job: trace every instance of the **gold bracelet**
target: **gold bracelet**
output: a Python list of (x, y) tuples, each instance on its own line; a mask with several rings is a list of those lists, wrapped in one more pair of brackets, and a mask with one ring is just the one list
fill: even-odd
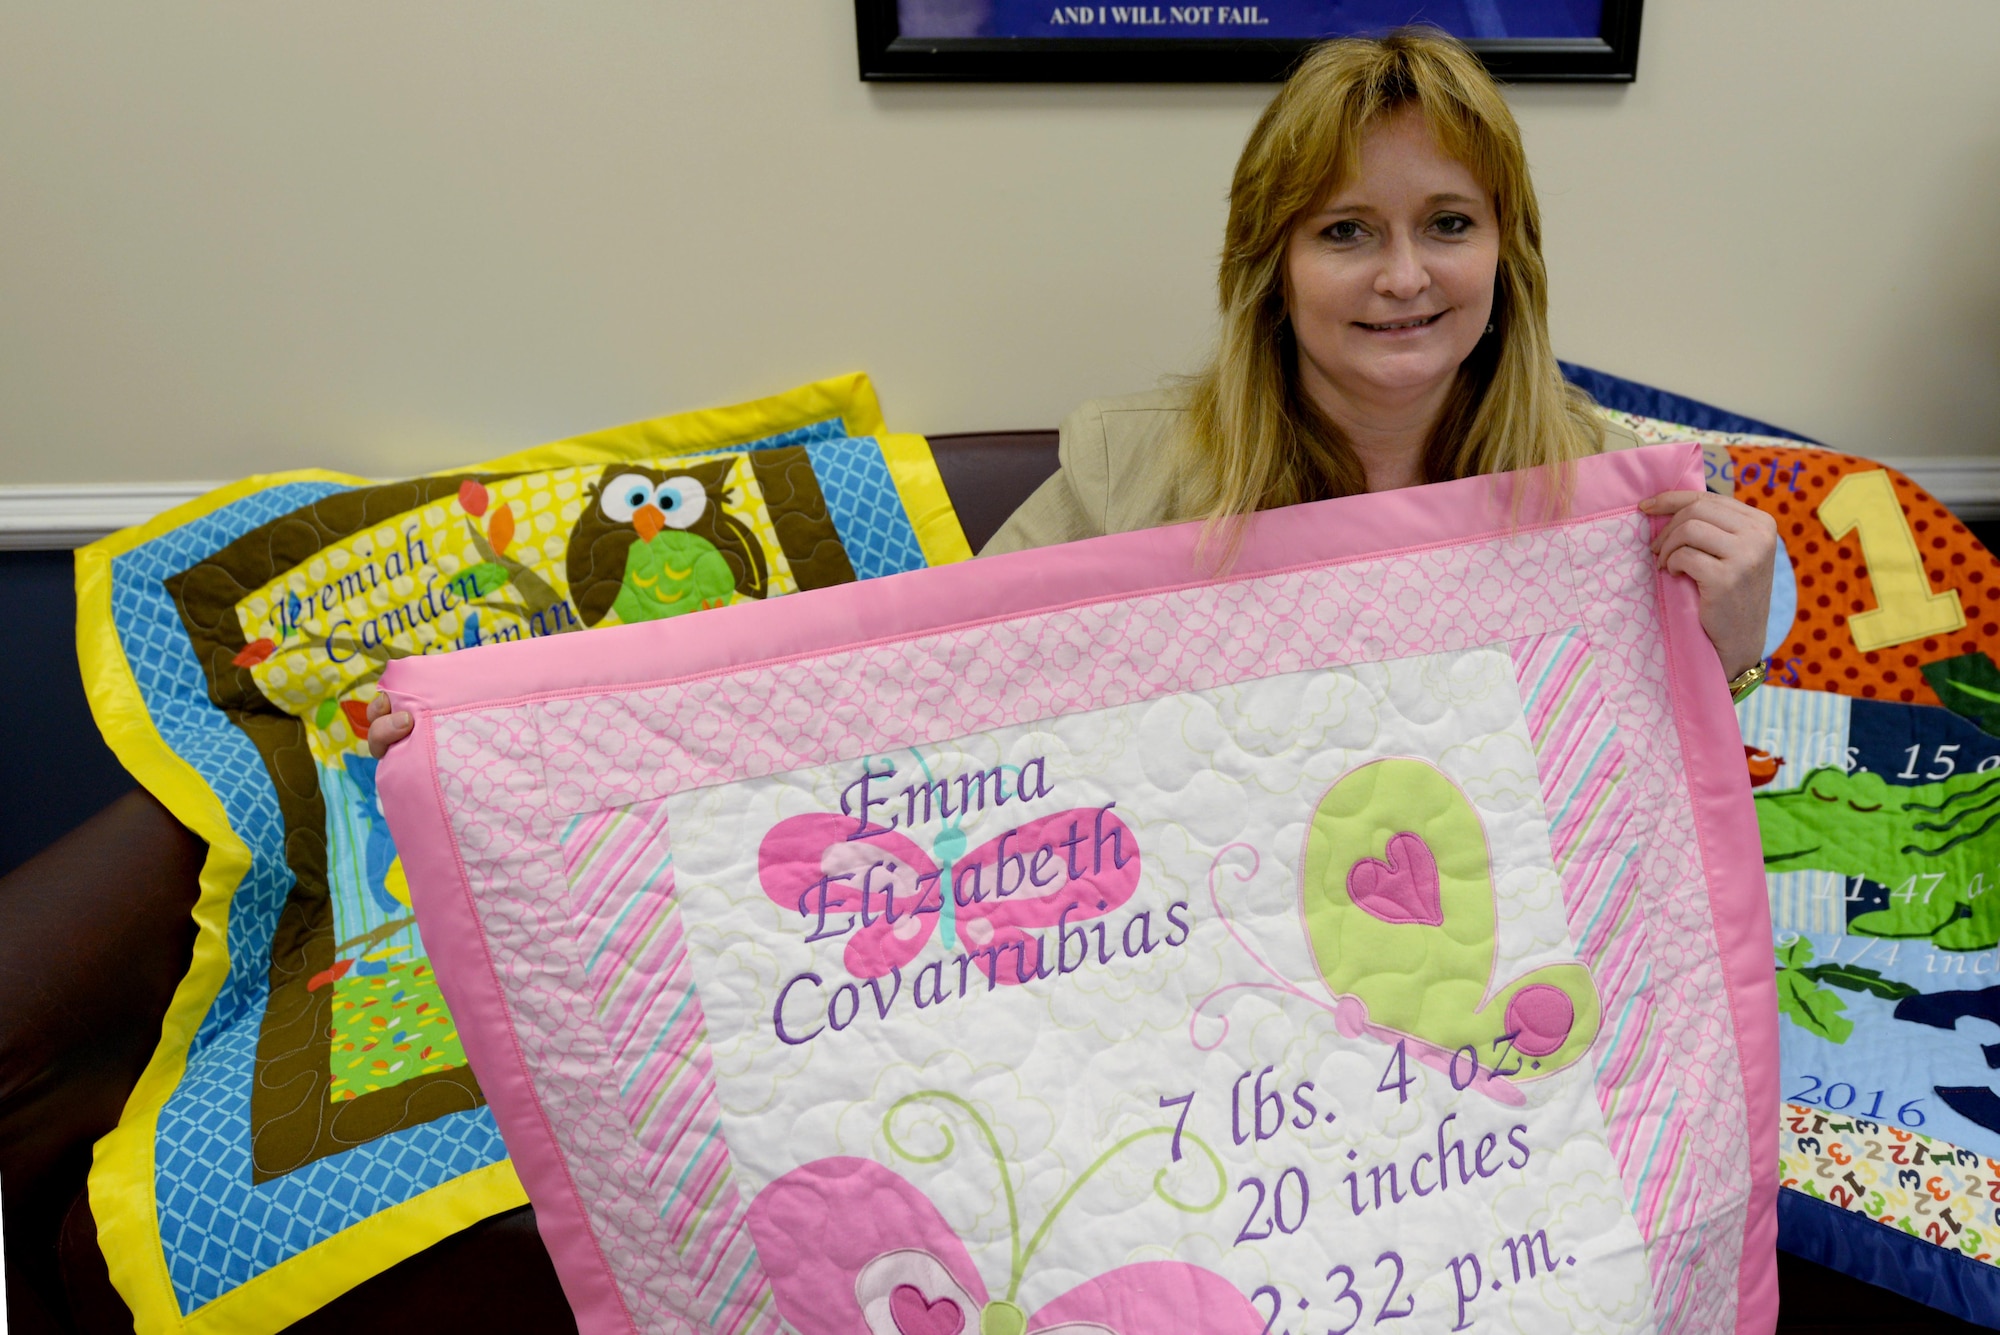
[(1728, 688), (1733, 703), (1740, 703), (1759, 687), (1767, 679), (1768, 667), (1766, 660), (1760, 659), (1754, 665), (1729, 681)]

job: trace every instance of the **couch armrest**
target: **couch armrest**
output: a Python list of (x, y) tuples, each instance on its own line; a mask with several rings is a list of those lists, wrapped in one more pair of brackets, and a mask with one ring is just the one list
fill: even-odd
[(148, 794), (133, 791), (0, 880), (0, 1185), (4, 1185), (6, 1248), (16, 1273), (43, 1287), (55, 1284), (55, 1246), (62, 1215), (82, 1188), (94, 1142), (115, 1126), (129, 1094), (159, 1041), (162, 1018), (190, 959), (194, 936), (192, 915), (205, 846)]

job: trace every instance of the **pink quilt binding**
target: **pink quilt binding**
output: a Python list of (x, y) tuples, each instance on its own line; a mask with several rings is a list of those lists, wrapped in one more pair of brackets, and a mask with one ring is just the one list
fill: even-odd
[[(402, 659), (382, 679), (397, 706), (418, 715), (413, 739), (390, 754), (379, 774), (383, 801), (465, 1050), (485, 1089), (580, 1327), (587, 1332), (635, 1329), (535, 1091), (496, 963), (490, 955), (436, 775), (435, 726), (440, 714), (681, 683), (730, 671), (1090, 604), (1500, 537), (1634, 513), (1634, 497), (1703, 486), (1700, 447), (1683, 443), (1618, 452), (1580, 461), (1566, 518), (1541, 524), (1530, 519), (1544, 504), (1534, 491), (1518, 500), (1516, 476), (1482, 477), (1366, 497), (1337, 499), (1257, 515), (1227, 580), (1218, 581), (1197, 560), (1197, 524), (1123, 534), (710, 611), (695, 637), (674, 621), (508, 644), (477, 654)], [(1735, 1312), (1738, 1332), (1768, 1332), (1776, 1322), (1777, 1032), (1768, 907), (1757, 827), (1721, 667), (1700, 625), (1693, 582), (1663, 573), (1658, 579), (1673, 703), (1744, 1083), (1750, 1179)]]

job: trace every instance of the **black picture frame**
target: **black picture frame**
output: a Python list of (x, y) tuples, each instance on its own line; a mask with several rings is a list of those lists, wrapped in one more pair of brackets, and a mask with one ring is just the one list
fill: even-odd
[[(860, 77), (865, 81), (1176, 83), (1279, 82), (1314, 41), (1304, 39), (903, 37), (899, 31), (898, 0), (855, 0)], [(1632, 82), (1636, 78), (1642, 0), (1604, 0), (1599, 37), (1592, 39), (1474, 39), (1466, 41), (1496, 78), (1510, 82)]]

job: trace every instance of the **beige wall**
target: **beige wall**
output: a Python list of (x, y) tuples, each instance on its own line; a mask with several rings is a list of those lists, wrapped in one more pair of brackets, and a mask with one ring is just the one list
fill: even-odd
[[(1051, 424), (1082, 398), (1142, 388), (1197, 359), (1210, 330), (1210, 280), (1227, 172), (1267, 88), (880, 87), (858, 83), (847, 0), (381, 0), (112, 3), (107, 0), (8, 0), (0, 9), (0, 482), (213, 478), (311, 464), (390, 475), (642, 416), (749, 397), (850, 368), (873, 373), (893, 424), (928, 432)], [(1651, 0), (1635, 87), (1516, 89), (1547, 219), (1561, 353), (1883, 456), (2000, 452), (2000, 7), (1987, 0)]]

